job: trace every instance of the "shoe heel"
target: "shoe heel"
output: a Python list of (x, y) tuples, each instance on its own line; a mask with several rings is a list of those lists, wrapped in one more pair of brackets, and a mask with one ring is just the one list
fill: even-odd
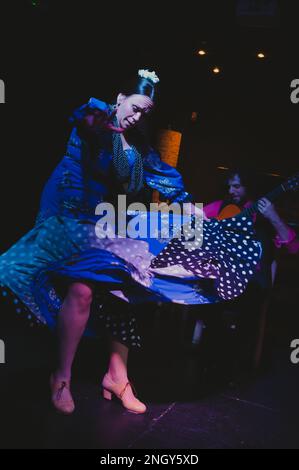
[(109, 391), (105, 389), (103, 389), (103, 397), (107, 400), (112, 400), (112, 393)]

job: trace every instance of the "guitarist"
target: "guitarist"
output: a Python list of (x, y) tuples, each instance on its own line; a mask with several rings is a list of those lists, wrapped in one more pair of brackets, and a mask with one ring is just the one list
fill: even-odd
[[(283, 246), (291, 246), (296, 237), (296, 233), (282, 220), (275, 207), (267, 198), (261, 198), (258, 203), (258, 212), (253, 217), (256, 227), (258, 238), (262, 241), (264, 254), (260, 271), (259, 280), (264, 287), (269, 287), (274, 280), (276, 270), (275, 253), (275, 247), (280, 248)], [(225, 199), (212, 202), (204, 207), (205, 215), (209, 218), (217, 218), (221, 219), (235, 216), (243, 210), (251, 206), (253, 202), (253, 194), (256, 181), (250, 171), (240, 168), (236, 168), (231, 170), (227, 178), (228, 193)], [(275, 245), (271, 242), (272, 239)]]

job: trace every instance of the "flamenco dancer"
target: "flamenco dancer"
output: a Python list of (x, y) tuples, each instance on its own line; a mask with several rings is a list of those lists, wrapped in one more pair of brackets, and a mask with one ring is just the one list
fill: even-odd
[[(95, 315), (103, 315), (103, 322), (111, 335), (111, 353), (107, 371), (102, 381), (103, 396), (107, 399), (118, 397), (126, 409), (135, 413), (145, 413), (146, 407), (135, 395), (128, 377), (127, 365), (129, 348), (138, 346), (139, 339), (130, 305), (118, 311), (106, 302), (104, 316), (98, 306), (103, 303), (107, 292), (121, 291), (126, 294), (138, 287), (142, 295), (152, 293), (160, 298), (188, 303), (201, 303), (206, 300), (196, 290), (196, 279), (203, 277), (215, 278), (218, 295), (223, 299), (235, 298), (244, 291), (258, 255), (259, 243), (254, 240), (250, 225), (232, 222), (230, 231), (236, 230), (238, 239), (243, 239), (252, 251), (252, 262), (243, 268), (231, 269), (232, 260), (243, 261), (240, 252), (232, 253), (230, 247), (225, 252), (225, 234), (216, 235), (214, 223), (205, 230), (206, 246), (191, 253), (179, 246), (160, 243), (160, 254), (155, 265), (156, 254), (149, 243), (128, 238), (98, 238), (95, 229), (98, 218), (94, 213), (99, 203), (110, 202), (115, 206), (119, 195), (126, 195), (129, 202), (152, 202), (152, 190), (157, 190), (167, 201), (180, 203), (191, 202), (193, 197), (185, 190), (181, 175), (173, 168), (162, 162), (157, 152), (153, 150), (139, 130), (138, 125), (153, 110), (159, 79), (155, 73), (140, 69), (138, 74), (117, 96), (115, 104), (110, 105), (93, 98), (75, 112), (72, 118), (74, 125), (67, 146), (65, 155), (47, 182), (42, 195), (39, 213), (34, 228), (15, 245), (0, 257), (0, 288), (4, 299), (15, 306), (18, 312), (56, 329), (59, 340), (59, 359), (56, 369), (50, 377), (51, 397), (55, 410), (69, 415), (76, 409), (71, 392), (71, 374), (73, 361), (82, 335), (89, 329), (94, 334), (91, 318)], [(170, 253), (175, 253), (178, 263), (169, 263)], [(181, 267), (180, 274), (176, 275), (176, 270)], [(186, 260), (185, 268), (179, 265)], [(61, 294), (61, 282), (65, 292)]]
[[(59, 338), (59, 362), (51, 377), (51, 394), (54, 407), (64, 413), (72, 413), (75, 407), (70, 388), (72, 365), (79, 342), (86, 328), (95, 294), (94, 282), (102, 280), (101, 275), (92, 272), (96, 257), (102, 255), (103, 273), (107, 272), (107, 267), (118, 260), (117, 254), (103, 252), (104, 245), (94, 235), (95, 207), (103, 201), (115, 203), (119, 194), (126, 194), (129, 202), (151, 202), (151, 191), (157, 190), (173, 203), (191, 201), (191, 197), (185, 190), (181, 176), (176, 170), (161, 162), (159, 156), (147, 143), (136, 127), (153, 109), (159, 79), (155, 73), (140, 69), (138, 75), (120, 90), (114, 105), (109, 105), (91, 97), (87, 104), (76, 110), (72, 118), (74, 126), (68, 142), (65, 155), (47, 182), (42, 195), (39, 214), (34, 228), (0, 258), (0, 279), (2, 295), (30, 317), (34, 315), (39, 322), (46, 322), (51, 328), (56, 325)], [(132, 315), (110, 311), (104, 316), (112, 337), (111, 354), (108, 369), (102, 384), (105, 397), (110, 399), (112, 393), (120, 398), (126, 409), (142, 414), (147, 408), (134, 395), (127, 373), (128, 348), (138, 346), (138, 335)], [(78, 272), (69, 279), (66, 294), (61, 304), (55, 290), (43, 278), (47, 269), (54, 271), (53, 265), (69, 258), (76, 260)], [(130, 270), (127, 266), (121, 276), (110, 270), (110, 285), (120, 282)], [(125, 257), (133, 270), (136, 249)], [(79, 258), (83, 250), (85, 255)]]

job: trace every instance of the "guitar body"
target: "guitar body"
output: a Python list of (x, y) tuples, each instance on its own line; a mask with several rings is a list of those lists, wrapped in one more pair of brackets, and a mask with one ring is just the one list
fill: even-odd
[(235, 217), (241, 213), (241, 209), (236, 205), (232, 204), (229, 204), (222, 209), (217, 218), (219, 221)]

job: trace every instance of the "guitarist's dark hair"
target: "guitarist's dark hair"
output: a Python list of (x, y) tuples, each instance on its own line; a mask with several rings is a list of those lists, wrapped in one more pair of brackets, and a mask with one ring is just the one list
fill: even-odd
[(249, 167), (244, 166), (240, 165), (240, 166), (231, 167), (228, 172), (226, 176), (226, 184), (230, 180), (237, 175), (239, 176), (242, 186), (246, 188), (247, 192), (247, 196), (254, 199), (259, 196), (261, 182), (259, 176), (255, 170)]

